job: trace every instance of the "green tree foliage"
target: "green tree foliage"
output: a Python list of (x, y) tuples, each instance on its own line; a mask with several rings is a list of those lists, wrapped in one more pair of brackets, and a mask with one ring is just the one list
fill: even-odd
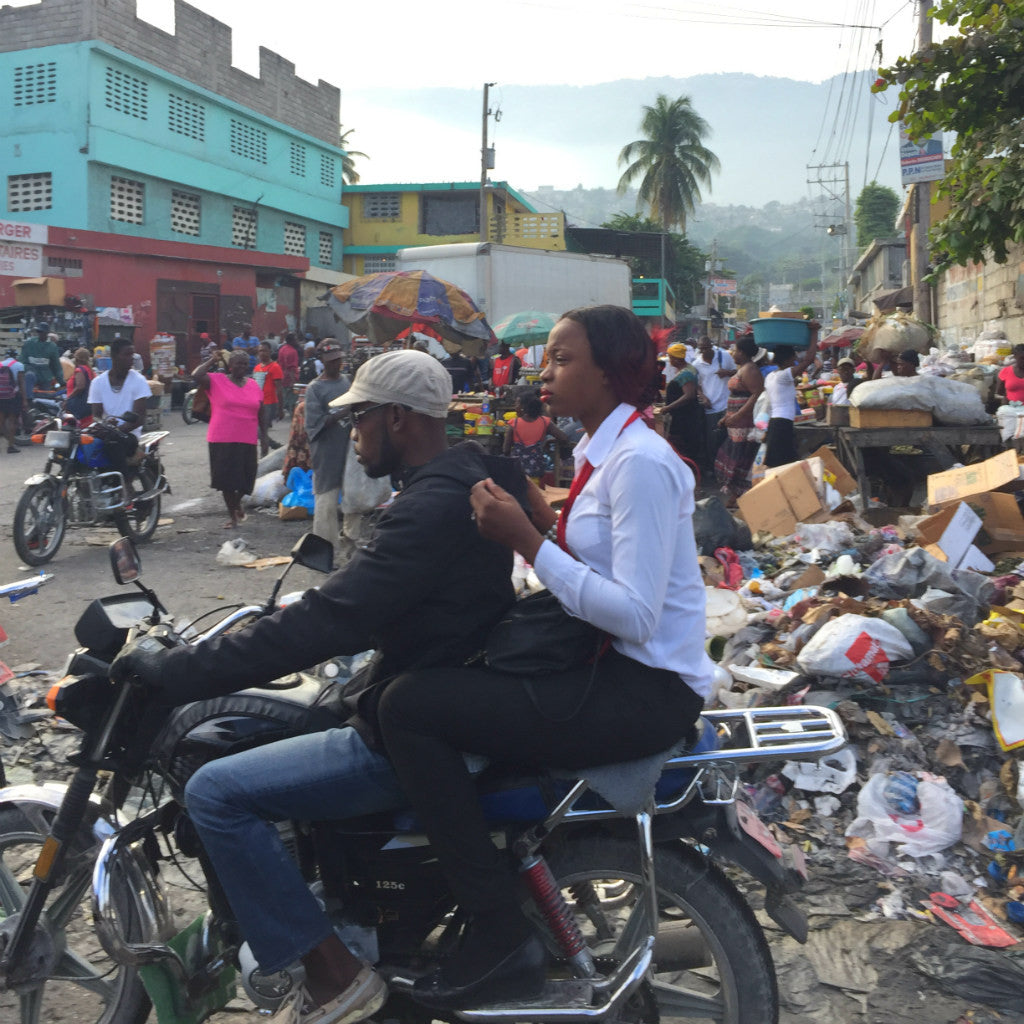
[[(693, 245), (682, 234), (667, 232), (666, 237), (666, 277), (676, 297), (677, 308), (682, 309), (703, 302), (705, 253)], [(620, 231), (661, 233), (662, 227), (651, 218), (619, 213), (600, 226)], [(634, 275), (654, 278), (662, 276), (660, 253), (649, 257), (626, 257)]]
[(933, 191), (950, 201), (950, 213), (934, 224), (930, 236), (932, 262), (937, 268), (983, 260), (990, 255), (999, 263), (1007, 262), (1007, 244), (1024, 242), (1024, 58), (1024, 0), (937, 0), (931, 12), (936, 21), (958, 29), (956, 34), (880, 71), (872, 90), (878, 92), (898, 85), (900, 103), (890, 120), (902, 120), (911, 138), (922, 139), (938, 131), (956, 132), (946, 176)]
[(348, 140), (354, 129), (340, 130), (343, 126), (339, 126), (340, 133), (339, 145), (343, 151), (342, 156), (342, 181), (346, 184), (358, 184), (360, 176), (355, 166), (354, 157), (369, 158), (364, 152), (350, 150)]
[(636, 180), (640, 178), (638, 206), (647, 205), (651, 217), (664, 229), (678, 228), (685, 233), (687, 217), (702, 199), (701, 185), (710, 190), (712, 173), (721, 169), (717, 156), (703, 145), (703, 140), (710, 132), (710, 126), (694, 109), (690, 98), (684, 95), (672, 100), (660, 93), (653, 106), (644, 106), (641, 127), (644, 137), (624, 145), (619, 156), (619, 165), (624, 169), (617, 187), (621, 194)]
[(875, 238), (890, 238), (894, 232), (894, 223), (900, 207), (899, 195), (892, 189), (873, 181), (864, 187), (857, 199), (855, 209), (854, 218), (857, 230), (857, 244), (860, 249), (867, 248)]

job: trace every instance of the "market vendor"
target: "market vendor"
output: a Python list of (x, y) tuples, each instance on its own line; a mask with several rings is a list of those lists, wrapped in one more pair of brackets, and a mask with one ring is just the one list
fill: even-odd
[(856, 386), (860, 382), (855, 373), (856, 368), (854, 360), (848, 356), (838, 360), (837, 369), (839, 383), (834, 386), (830, 399), (830, 404), (837, 406), (848, 406), (850, 402), (850, 396)]
[(1006, 402), (1024, 403), (1024, 344), (1018, 344), (1012, 349), (1013, 362), (999, 370), (995, 394), (997, 399)]

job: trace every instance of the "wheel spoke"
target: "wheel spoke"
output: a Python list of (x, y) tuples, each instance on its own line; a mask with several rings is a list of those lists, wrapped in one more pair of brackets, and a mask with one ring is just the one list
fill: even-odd
[(63, 929), (75, 912), (79, 909), (82, 898), (90, 885), (91, 873), (88, 867), (79, 871), (76, 875), (72, 875), (59, 894), (52, 902), (47, 911), (48, 919), (55, 928)]
[(725, 1020), (725, 1007), (721, 992), (715, 995), (704, 995), (655, 980), (650, 983), (661, 1015), (675, 1017), (718, 1020)]
[(54, 968), (53, 977), (63, 980), (68, 980), (81, 987), (100, 996), (108, 1004), (115, 994), (115, 984), (108, 978), (102, 975), (85, 959), (78, 954), (69, 950), (60, 957)]
[(17, 912), (23, 907), (27, 896), (25, 891), (8, 867), (4, 859), (0, 856), (0, 906), (9, 915)]
[(21, 994), (19, 998), (21, 1012), (19, 1024), (41, 1024), (41, 1012), (44, 988), (41, 984), (39, 987)]

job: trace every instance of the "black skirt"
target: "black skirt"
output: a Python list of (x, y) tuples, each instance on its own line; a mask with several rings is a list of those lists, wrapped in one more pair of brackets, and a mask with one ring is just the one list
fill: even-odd
[(766, 450), (765, 454), (764, 465), (769, 468), (787, 465), (798, 460), (793, 420), (780, 417), (771, 417), (765, 437)]
[(248, 495), (252, 493), (255, 484), (257, 469), (257, 448), (255, 444), (228, 442), (208, 442), (211, 479), (211, 487), (223, 492), (235, 492)]

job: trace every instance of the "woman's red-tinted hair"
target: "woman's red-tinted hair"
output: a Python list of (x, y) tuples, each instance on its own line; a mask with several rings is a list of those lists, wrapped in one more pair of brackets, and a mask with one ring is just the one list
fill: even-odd
[(569, 319), (579, 324), (586, 333), (594, 362), (606, 375), (618, 400), (642, 409), (651, 404), (656, 396), (654, 384), (657, 366), (655, 346), (642, 323), (630, 310), (615, 305), (601, 305), (571, 310), (563, 314), (562, 319)]

